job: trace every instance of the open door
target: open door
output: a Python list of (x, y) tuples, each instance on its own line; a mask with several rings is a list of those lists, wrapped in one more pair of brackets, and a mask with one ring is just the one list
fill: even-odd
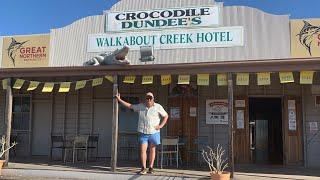
[(286, 96), (284, 99), (284, 109), (283, 113), (284, 119), (283, 123), (284, 135), (284, 151), (285, 149), (284, 156), (285, 164), (290, 165), (301, 165), (303, 164), (302, 143), (302, 132), (301, 99), (300, 97)]
[(249, 163), (250, 161), (250, 143), (249, 132), (249, 128), (248, 101), (248, 97), (244, 96), (237, 96), (239, 97), (235, 97), (234, 106), (234, 120), (233, 124), (234, 130), (234, 139), (233, 143), (234, 149), (234, 159), (235, 163)]

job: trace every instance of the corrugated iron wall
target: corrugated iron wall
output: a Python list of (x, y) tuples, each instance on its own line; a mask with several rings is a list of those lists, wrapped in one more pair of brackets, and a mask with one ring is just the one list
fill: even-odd
[[(244, 47), (212, 48), (177, 49), (159, 50), (155, 50), (154, 54), (156, 58), (154, 64), (166, 64), (179, 63), (202, 62), (229, 61), (239, 60), (290, 58), (290, 40), (289, 19), (288, 15), (281, 16), (268, 14), (257, 9), (243, 6), (233, 6), (229, 7), (223, 7), (223, 22), (221, 26), (244, 26)], [(72, 24), (63, 28), (51, 30), (51, 51), (50, 66), (81, 66), (86, 61), (95, 56), (98, 53), (87, 53), (86, 50), (88, 34), (93, 34), (104, 33), (104, 28), (105, 20), (104, 15), (88, 17), (75, 22)], [(167, 8), (193, 6), (205, 6), (215, 4), (211, 0), (183, 0), (179, 1), (163, 0), (122, 0), (113, 6), (109, 11), (127, 11), (145, 9)], [(132, 64), (142, 64), (139, 60), (140, 55), (139, 51), (130, 51), (128, 57)]]
[(84, 62), (94, 56), (94, 54), (87, 53), (87, 40), (88, 34), (104, 33), (104, 15), (99, 15), (97, 16), (92, 16), (84, 18), (75, 22), (68, 26), (59, 29), (55, 29), (51, 30), (50, 51), (50, 59), (49, 66), (82, 66), (83, 62)]

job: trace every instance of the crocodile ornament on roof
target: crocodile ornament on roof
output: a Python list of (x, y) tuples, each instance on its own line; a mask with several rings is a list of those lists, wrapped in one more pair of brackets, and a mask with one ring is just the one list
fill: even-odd
[(106, 52), (98, 55), (83, 63), (85, 64), (82, 65), (86, 66), (90, 66), (107, 65), (126, 65), (131, 63), (126, 59), (126, 57), (129, 51), (129, 47), (128, 46), (124, 46), (123, 48), (115, 50), (116, 51), (110, 52)]

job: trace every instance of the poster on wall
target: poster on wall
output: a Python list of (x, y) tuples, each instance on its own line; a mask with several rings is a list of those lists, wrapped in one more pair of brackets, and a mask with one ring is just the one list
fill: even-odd
[(244, 129), (244, 110), (237, 110), (236, 113), (237, 128), (238, 129)]
[(228, 100), (224, 99), (217, 99), (213, 100), (206, 100), (206, 124), (228, 124)]
[(196, 117), (197, 115), (197, 108), (195, 107), (190, 107), (190, 117)]
[(180, 107), (171, 107), (170, 110), (170, 118), (173, 120), (179, 120), (180, 118)]
[(245, 107), (245, 100), (235, 100), (235, 107)]
[(289, 130), (292, 131), (296, 131), (296, 115), (295, 100), (288, 100), (288, 116)]
[(310, 133), (314, 133), (318, 132), (318, 123), (316, 122), (309, 122)]

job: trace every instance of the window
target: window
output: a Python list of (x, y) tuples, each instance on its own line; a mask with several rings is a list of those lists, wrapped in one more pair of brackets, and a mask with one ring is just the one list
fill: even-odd
[(30, 97), (17, 96), (19, 97), (13, 97), (13, 106), (12, 129), (15, 130), (29, 130), (30, 112)]
[[(138, 113), (134, 112), (134, 111), (127, 108), (121, 105), (119, 107), (119, 131), (122, 132), (136, 132), (136, 130), (138, 126), (138, 122), (139, 116), (138, 118)], [(138, 104), (139, 102), (139, 98), (137, 97), (122, 97), (122, 99), (132, 104)]]

